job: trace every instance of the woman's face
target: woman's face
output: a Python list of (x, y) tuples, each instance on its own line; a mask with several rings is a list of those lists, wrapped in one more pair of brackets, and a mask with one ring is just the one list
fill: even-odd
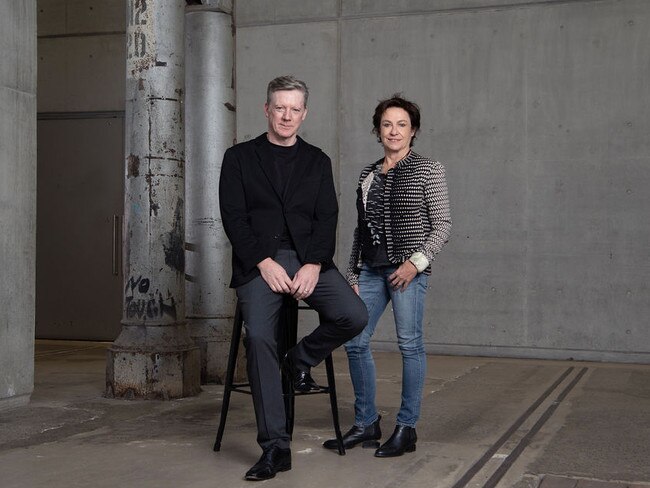
[(411, 141), (415, 132), (411, 125), (410, 117), (407, 111), (398, 107), (389, 107), (382, 115), (380, 125), (380, 138), (386, 152), (398, 152), (409, 151)]

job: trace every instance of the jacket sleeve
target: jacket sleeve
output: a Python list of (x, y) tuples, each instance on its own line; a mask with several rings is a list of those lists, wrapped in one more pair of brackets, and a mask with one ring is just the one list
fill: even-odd
[(219, 199), (222, 221), (226, 234), (231, 242), (235, 258), (239, 260), (247, 270), (253, 269), (260, 262), (269, 256), (264, 252), (264, 248), (250, 226), (248, 215), (240, 162), (234, 149), (230, 147), (224, 155), (219, 184)]
[(434, 261), (436, 255), (449, 240), (452, 223), (451, 219), (447, 185), (445, 175), (445, 170), (443, 165), (439, 163), (435, 163), (433, 169), (427, 176), (425, 180), (424, 196), (424, 200), (426, 211), (430, 226), (430, 230), (426, 236), (421, 248), (417, 252), (421, 252), (430, 264)]
[(312, 232), (310, 242), (305, 254), (305, 263), (328, 263), (332, 262), (334, 254), (336, 241), (336, 233), (338, 214), (338, 204), (334, 185), (330, 158), (323, 153), (322, 158), (323, 168), (317, 197), (315, 202), (312, 225)]
[(359, 283), (360, 268), (358, 266), (359, 257), (360, 253), (360, 245), (359, 230), (358, 226), (354, 229), (353, 238), (352, 250), (350, 256), (349, 263), (346, 272), (346, 278), (348, 282), (351, 286), (360, 284)]

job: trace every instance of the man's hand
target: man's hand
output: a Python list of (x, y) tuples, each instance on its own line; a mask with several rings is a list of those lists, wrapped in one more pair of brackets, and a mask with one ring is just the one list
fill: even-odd
[(391, 285), (395, 290), (399, 290), (402, 292), (406, 290), (410, 283), (415, 277), (418, 273), (417, 269), (414, 264), (407, 260), (400, 265), (388, 278)]
[(292, 281), (287, 274), (284, 268), (270, 257), (257, 264), (258, 269), (260, 270), (261, 276), (274, 293), (289, 293), (291, 290)]
[(321, 265), (319, 264), (309, 264), (309, 263), (302, 266), (295, 275), (291, 284), (290, 291), (291, 295), (297, 300), (303, 300), (312, 294), (318, 282)]

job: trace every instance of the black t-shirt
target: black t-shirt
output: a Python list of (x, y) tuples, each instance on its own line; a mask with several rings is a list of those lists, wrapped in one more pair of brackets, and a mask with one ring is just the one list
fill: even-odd
[[(279, 188), (283, 201), (285, 196), (288, 181), (292, 171), (297, 162), (298, 151), (300, 142), (298, 141), (291, 146), (282, 146), (274, 144), (267, 140), (268, 143), (274, 156), (273, 163), (273, 172), (275, 179), (276, 188)], [(280, 241), (280, 248), (287, 249), (295, 249), (290, 235), (288, 227), (285, 220), (283, 229), (279, 239)]]
[(281, 193), (283, 198), (290, 175), (297, 160), (299, 142), (298, 141), (291, 146), (280, 146), (267, 141), (271, 149), (274, 156), (273, 164), (274, 168), (275, 180), (277, 187), (281, 189)]

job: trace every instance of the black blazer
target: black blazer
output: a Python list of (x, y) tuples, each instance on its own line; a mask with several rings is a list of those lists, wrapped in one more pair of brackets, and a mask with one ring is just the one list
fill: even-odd
[(268, 145), (265, 133), (253, 140), (238, 144), (228, 149), (224, 155), (219, 186), (219, 198), (221, 215), (224, 228), (233, 248), (231, 288), (243, 285), (260, 274), (256, 265), (267, 257), (274, 257), (278, 249), (285, 219), (301, 263), (321, 263), (323, 271), (333, 266), (338, 208), (329, 157), (321, 150), (299, 138), (298, 158), (288, 181), (284, 198), (275, 184), (272, 151)]

